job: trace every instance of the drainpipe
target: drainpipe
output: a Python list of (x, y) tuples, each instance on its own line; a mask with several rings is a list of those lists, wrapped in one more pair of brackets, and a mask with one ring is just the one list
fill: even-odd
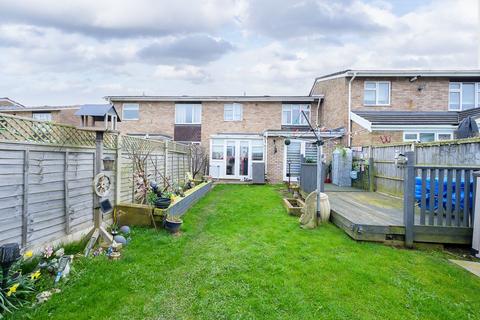
[(351, 88), (353, 80), (356, 78), (357, 74), (355, 71), (352, 77), (349, 81), (348, 88), (348, 129), (347, 146), (350, 147), (351, 145), (351, 137), (352, 133), (351, 131), (352, 127), (351, 120), (351, 96)]
[(319, 120), (320, 114), (319, 116), (319, 111), (321, 99), (319, 96), (317, 107), (317, 113), (315, 121), (317, 129), (319, 126)]

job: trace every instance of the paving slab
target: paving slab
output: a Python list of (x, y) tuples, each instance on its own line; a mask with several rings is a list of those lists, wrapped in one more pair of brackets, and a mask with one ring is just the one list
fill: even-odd
[(480, 277), (480, 262), (469, 261), (463, 260), (456, 260), (450, 259), (450, 261), (458, 265), (463, 268), (479, 277)]

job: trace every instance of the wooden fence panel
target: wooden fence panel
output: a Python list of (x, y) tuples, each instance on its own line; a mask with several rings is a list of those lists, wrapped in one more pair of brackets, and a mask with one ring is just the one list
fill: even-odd
[[(469, 139), (430, 143), (403, 144), (380, 146), (365, 147), (362, 156), (366, 157), (366, 151), (371, 148), (371, 155), (374, 159), (375, 181), (376, 190), (382, 192), (400, 196), (403, 194), (403, 181), (405, 173), (405, 166), (395, 164), (395, 157), (411, 150), (415, 150), (415, 162), (419, 165), (444, 166), (465, 166), (474, 169), (480, 169), (480, 139)], [(438, 174), (447, 175), (447, 172), (437, 173)]]
[(23, 187), (24, 177), (23, 173), (24, 163), (24, 150), (8, 150), (0, 149), (0, 243), (17, 242), (22, 243), (22, 225), (23, 203)]
[[(60, 239), (75, 232), (86, 231), (93, 225), (94, 192), (92, 186), (95, 170), (95, 134), (90, 131), (80, 130), (74, 127), (59, 124), (0, 114), (0, 244), (11, 242), (21, 243), (23, 247), (38, 246), (48, 242)], [(104, 138), (104, 154), (119, 159), (116, 169), (109, 173), (112, 184), (112, 191), (108, 197), (113, 203), (122, 202), (134, 202), (134, 176), (135, 170), (130, 152), (136, 147), (148, 149), (151, 153), (147, 163), (147, 173), (160, 183), (161, 176), (166, 174), (173, 182), (180, 183), (189, 169), (190, 162), (188, 146), (172, 142), (164, 142), (125, 136), (121, 137), (112, 133), (105, 133)]]

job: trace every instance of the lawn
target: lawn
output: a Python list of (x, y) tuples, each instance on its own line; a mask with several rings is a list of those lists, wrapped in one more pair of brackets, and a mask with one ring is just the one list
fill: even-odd
[(277, 186), (219, 185), (187, 213), (181, 236), (175, 237), (149, 229), (135, 229), (132, 242), (123, 252), (122, 261), (109, 261), (102, 257), (76, 261), (74, 274), (59, 294), (38, 308), (15, 315), (15, 318), (52, 319), (475, 319), (480, 317), (480, 280), (450, 263), (443, 253), (399, 249), (376, 244), (354, 242), (333, 225), (325, 225), (315, 230), (301, 230), (296, 218), (286, 215)]

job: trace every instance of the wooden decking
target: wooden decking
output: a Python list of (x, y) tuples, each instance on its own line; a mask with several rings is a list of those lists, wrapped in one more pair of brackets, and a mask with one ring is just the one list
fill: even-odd
[[(331, 216), (331, 221), (346, 232), (349, 236), (356, 240), (379, 242), (402, 245), (405, 239), (405, 229), (403, 219), (403, 200), (401, 199), (373, 192), (364, 192), (360, 190), (349, 188), (327, 187), (326, 192), (329, 197), (332, 211)], [(471, 241), (472, 230), (470, 228), (452, 227), (441, 227), (419, 226), (419, 215), (415, 214), (415, 231), (414, 242), (465, 244), (469, 244)]]

